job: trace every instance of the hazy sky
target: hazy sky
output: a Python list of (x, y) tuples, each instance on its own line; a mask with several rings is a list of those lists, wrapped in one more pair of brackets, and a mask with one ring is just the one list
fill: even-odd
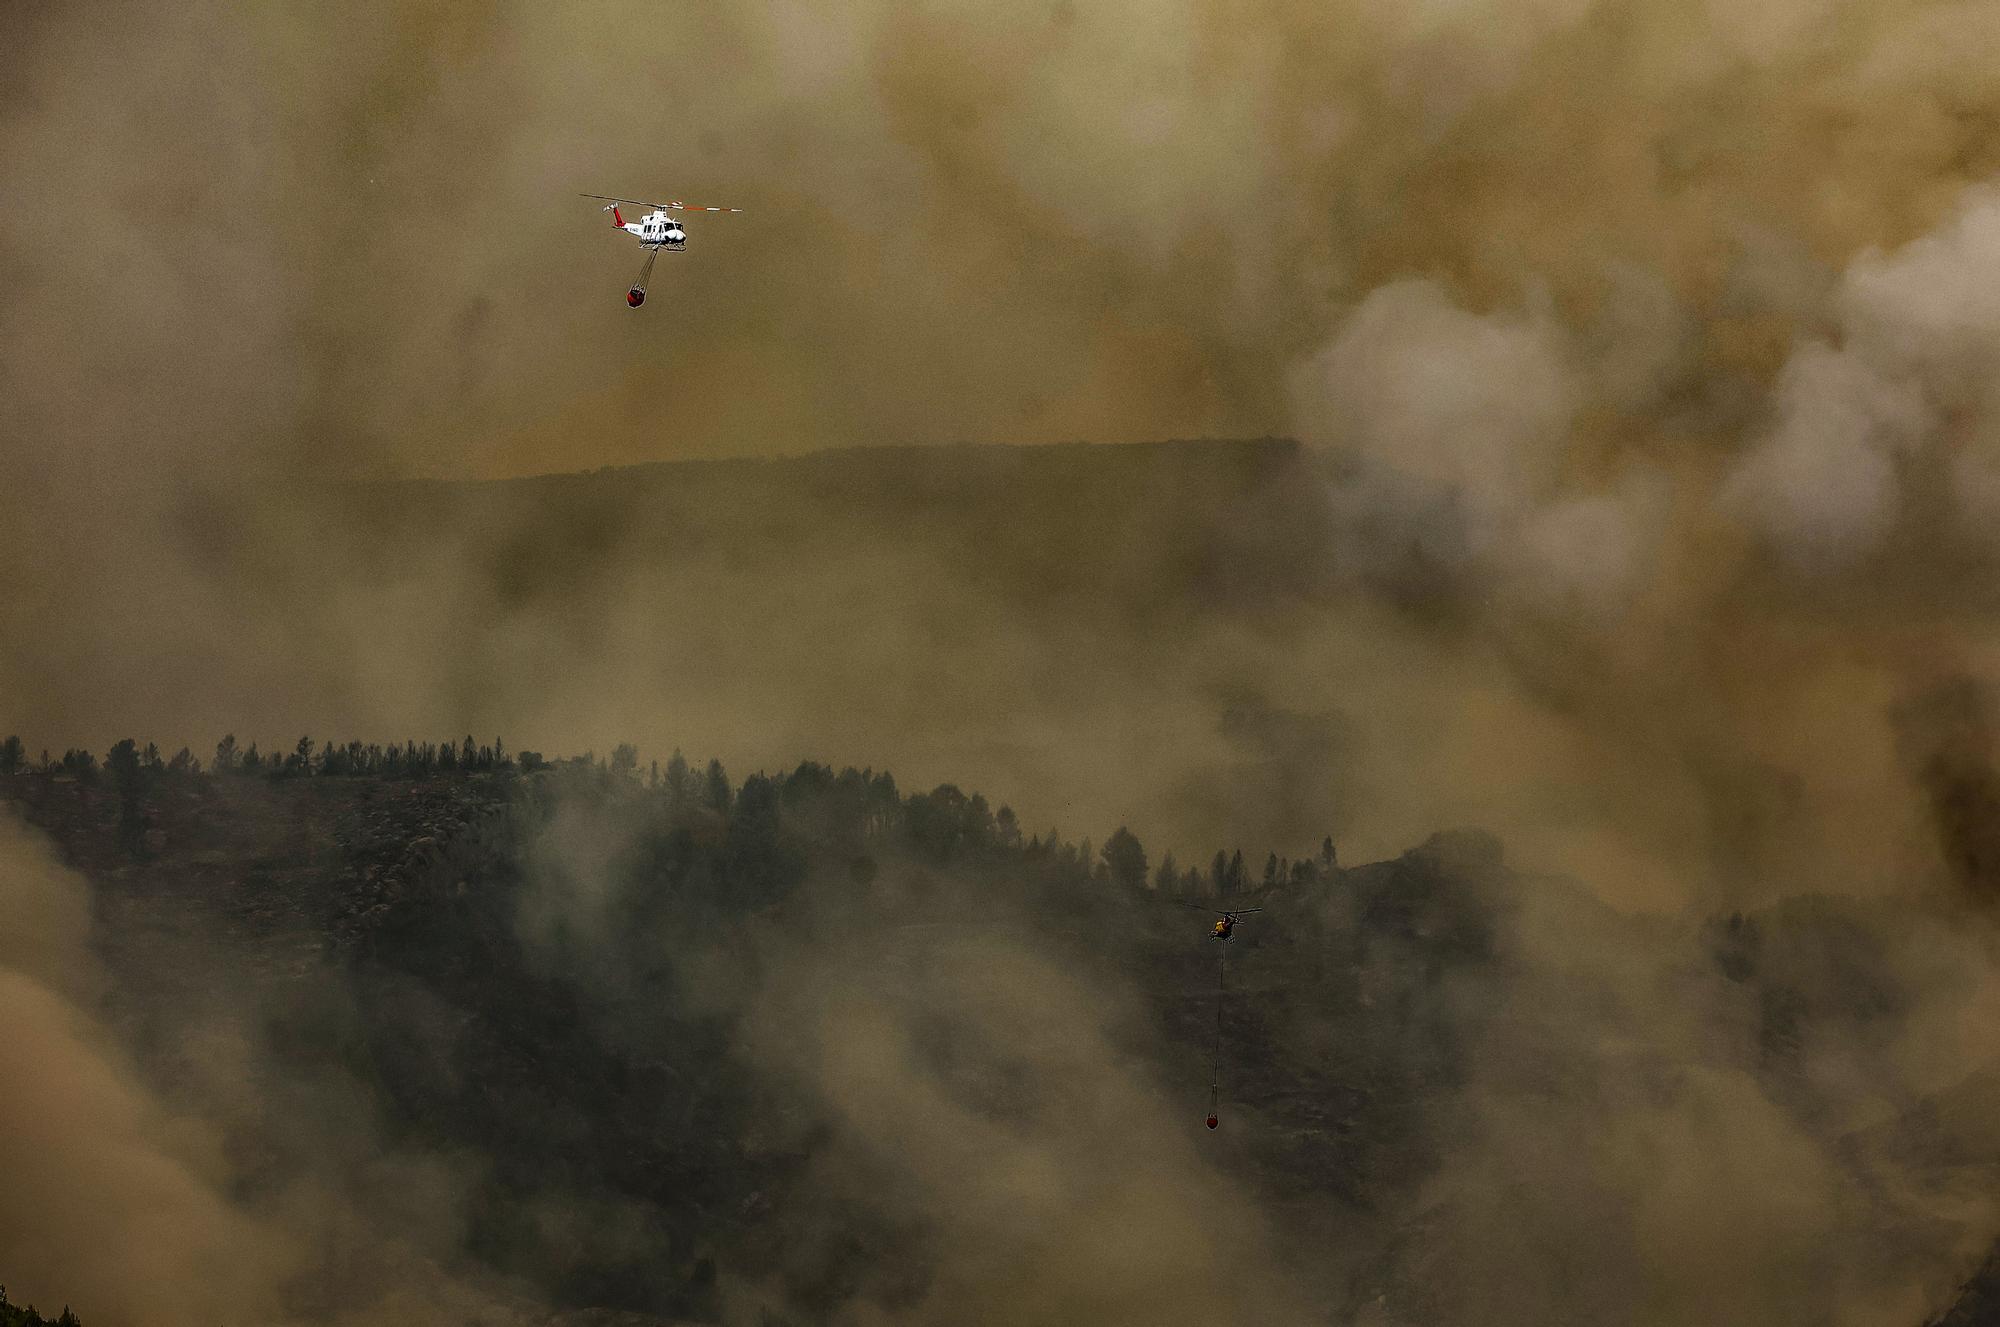
[[(2000, 20), (1988, 6), (1879, 0), (953, 3), (570, 8), (440, 5), (16, 7), (0, 87), (0, 589), (0, 724), (57, 747), (144, 729), (173, 745), (239, 722), (308, 729), (497, 728), (556, 746), (609, 745), (635, 709), (663, 715), (640, 740), (665, 743), (689, 697), (641, 665), (669, 641), (631, 626), (655, 587), (634, 576), (626, 613), (586, 625), (499, 597), (481, 676), (442, 667), (422, 624), (487, 592), (451, 542), (398, 585), (357, 585), (307, 533), (320, 508), (306, 482), (355, 476), (495, 476), (886, 441), (1055, 442), (1283, 432), (1350, 458), (1324, 494), (1345, 601), (1289, 609), (1270, 638), (1194, 641), (1281, 709), (1351, 719), (1377, 792), (1361, 838), (1384, 851), (1440, 821), (1474, 820), (1552, 844), (1549, 861), (1638, 879), (1630, 898), (1755, 862), (1795, 882), (1831, 868), (1878, 880), (1935, 859), (1926, 800), (1891, 712), (1941, 679), (1987, 676), (1994, 653), (1989, 518), (1999, 500), (2000, 196), (1990, 192), (2000, 102)], [(1159, 796), (1111, 792), (1148, 765), (1132, 694), (1212, 732), (1215, 702), (1101, 667), (1093, 712), (1002, 718), (991, 744), (1033, 727), (1098, 734), (1088, 786), (1060, 751), (1013, 763), (845, 740), (888, 700), (849, 689), (884, 638), (939, 675), (986, 687), (1038, 626), (1003, 622), (948, 642), (927, 620), (875, 603), (871, 622), (828, 634), (695, 725), (722, 753), (764, 762), (793, 752), (728, 742), (740, 716), (816, 693), (844, 722), (791, 726), (792, 744), (1027, 796), (1038, 780), (1072, 779), (1046, 810), (1087, 823), (1128, 814), (1171, 835)], [(621, 300), (641, 255), (578, 191), (678, 196), (748, 209), (693, 221), (688, 252), (663, 258), (643, 311)], [(521, 646), (567, 631), (594, 651), (553, 675), (522, 670)], [(728, 613), (682, 584), (670, 605), (712, 626)], [(1447, 602), (1408, 602), (1412, 560)], [(768, 641), (732, 636), (745, 659), (769, 659)]]
[[(809, 4), (565, 9), (505, 5), (71, 6), (16, 10), (4, 105), (7, 363), (30, 454), (105, 464), (308, 463), (321, 470), (486, 475), (874, 441), (1122, 439), (1328, 427), (1283, 390), (1288, 373), (1388, 280), (1431, 277), (1472, 313), (1510, 312), (1549, 298), (1630, 393), (1655, 384), (1676, 314), (1709, 356), (1767, 378), (1815, 290), (1867, 246), (1901, 243), (1937, 225), (1990, 164), (1994, 20), (1978, 5), (1761, 0), (1754, 4), (1513, 0), (1058, 3)], [(688, 252), (665, 257), (643, 314), (620, 301), (639, 255), (577, 191), (676, 196), (745, 207), (744, 215), (695, 219)]]

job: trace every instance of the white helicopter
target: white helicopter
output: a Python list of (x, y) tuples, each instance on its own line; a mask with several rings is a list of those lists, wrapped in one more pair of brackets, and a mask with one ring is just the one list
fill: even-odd
[[(739, 212), (744, 209), (685, 204), (681, 202), (654, 202), (585, 193), (579, 196), (604, 201), (613, 218), (614, 227), (637, 236), (647, 254), (642, 270), (626, 296), (629, 307), (636, 308), (644, 303), (646, 285), (660, 250), (679, 252), (686, 247), (686, 234), (682, 222), (668, 213), (674, 211)], [(625, 222), (619, 209), (619, 203), (652, 209), (637, 222)]]

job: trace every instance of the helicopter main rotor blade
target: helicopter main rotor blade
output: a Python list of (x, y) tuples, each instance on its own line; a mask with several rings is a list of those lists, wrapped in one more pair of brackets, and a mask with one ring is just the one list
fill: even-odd
[(709, 212), (743, 212), (741, 208), (692, 205), (679, 202), (662, 202), (584, 193), (578, 196), (616, 203), (622, 203), (664, 210), (697, 210)]
[(639, 206), (655, 208), (663, 208), (669, 205), (651, 201), (620, 197), (583, 193), (578, 196), (616, 203), (623, 203)]

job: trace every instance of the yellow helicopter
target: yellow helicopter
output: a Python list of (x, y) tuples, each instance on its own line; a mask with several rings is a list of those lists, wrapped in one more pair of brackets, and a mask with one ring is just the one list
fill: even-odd
[(1227, 940), (1231, 938), (1238, 920), (1244, 916), (1262, 911), (1262, 907), (1230, 910), (1214, 909), (1191, 903), (1183, 905), (1212, 914), (1216, 919), (1213, 924), (1212, 937), (1218, 940)]

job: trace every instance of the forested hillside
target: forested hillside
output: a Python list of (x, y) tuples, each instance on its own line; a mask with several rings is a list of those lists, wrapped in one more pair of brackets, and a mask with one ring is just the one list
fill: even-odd
[(0, 1327), (81, 1327), (79, 1320), (66, 1306), (56, 1318), (43, 1317), (31, 1306), (14, 1305), (8, 1301), (4, 1286), (0, 1286)]
[[(1559, 1296), (1616, 1308), (1657, 1257), (1619, 1185), (1580, 1156), (1544, 1151), (1609, 1107), (1607, 1138), (1666, 1144), (1656, 1122), (1712, 1107), (1717, 1083), (1758, 1083), (1840, 1200), (1812, 1250), (1846, 1266), (1824, 1289), (1743, 1264), (1745, 1306), (1921, 1281), (1939, 1296), (1973, 1261), (1940, 1199), (1995, 1176), (1977, 1121), (1991, 1084), (1969, 1079), (1950, 1110), (1916, 1099), (1867, 1129), (1823, 1068), (1829, 1048), (1887, 1047), (1936, 996), (1904, 955), (1948, 924), (1822, 899), (1687, 930), (1610, 913), (1570, 884), (1514, 875), (1488, 835), (1445, 834), (1393, 861), (1345, 867), (1330, 844), (1301, 861), (1228, 845), (1197, 868), (1168, 863), (1116, 826), (1099, 845), (1021, 826), (1008, 808), (950, 786), (905, 793), (887, 773), (810, 764), (735, 780), (717, 763), (641, 760), (635, 750), (558, 761), (469, 741), (392, 746), (299, 742), (274, 762), (225, 740), (203, 772), (135, 744), (14, 765), (0, 791), (89, 881), (107, 1021), (164, 1098), (222, 1131), (235, 1203), (277, 1228), (299, 1188), (340, 1194), (358, 1229), (287, 1267), (275, 1294), (301, 1317), (378, 1313), (417, 1281), (479, 1288), (475, 1321), (620, 1310), (645, 1320), (809, 1322), (867, 1312), (941, 1321), (974, 1304), (1012, 1306), (990, 1320), (1142, 1320), (1201, 1302), (1238, 1321), (1424, 1322), (1459, 1316), (1490, 1289), (1474, 1242), (1509, 1246), (1519, 1286), (1488, 1320), (1529, 1322)], [(1197, 910), (1257, 906), (1232, 941), (1218, 1026), (1218, 946)], [(1495, 1137), (1503, 1123), (1539, 1139), (1529, 1171)], [(1678, 1001), (1685, 1040), (1658, 1031), (1660, 1000)], [(219, 1038), (235, 1047), (226, 1086), (206, 1061)], [(1566, 1251), (1580, 1246), (1602, 1263), (1579, 1279)], [(1202, 1129), (1215, 1075), (1221, 1129)], [(64, 1290), (90, 1321), (88, 1285)]]

